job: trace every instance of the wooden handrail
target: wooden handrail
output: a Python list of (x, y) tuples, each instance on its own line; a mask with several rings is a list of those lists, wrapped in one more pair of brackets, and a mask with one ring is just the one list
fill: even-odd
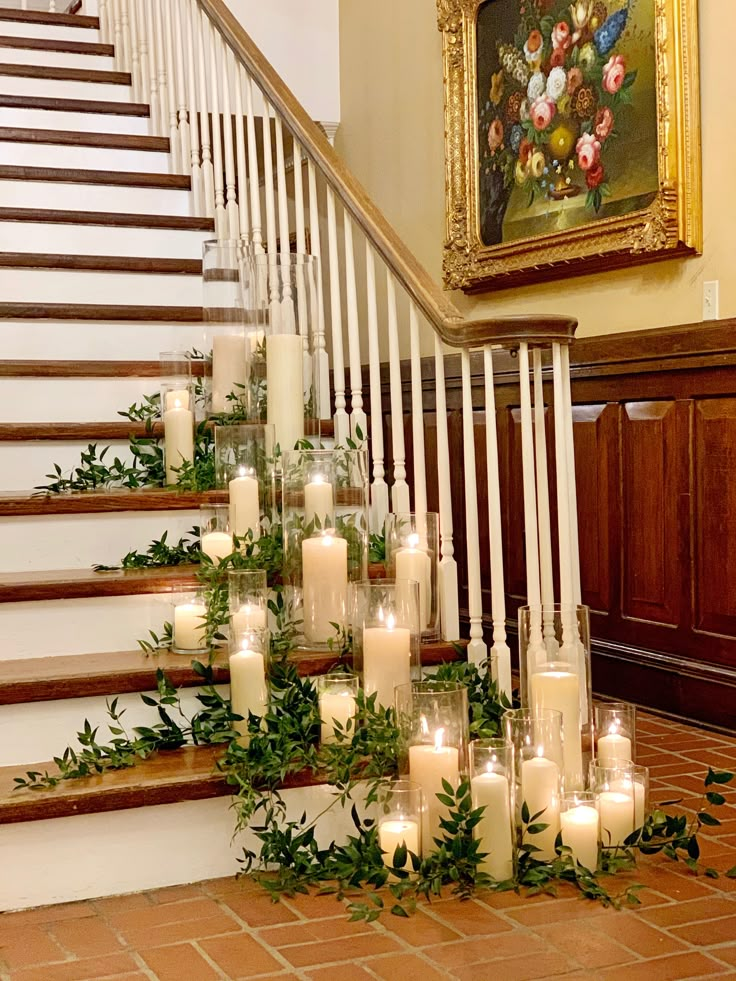
[(300, 103), (222, 0), (199, 0), (200, 5), (261, 89), (267, 99), (317, 166), (346, 209), (440, 337), (448, 346), (466, 348), (492, 343), (515, 348), (522, 342), (547, 345), (553, 342), (570, 343), (578, 323), (575, 318), (555, 315), (511, 316), (467, 321), (410, 251), (383, 214), (334, 150), (320, 128), (309, 116)]

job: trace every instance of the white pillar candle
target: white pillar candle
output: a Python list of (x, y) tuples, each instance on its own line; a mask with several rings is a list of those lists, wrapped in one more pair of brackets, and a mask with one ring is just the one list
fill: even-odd
[(302, 543), (303, 609), (303, 625), (305, 640), (314, 643), (324, 643), (335, 635), (334, 623), (344, 627), (347, 599), (347, 540), (331, 535), (323, 535), (306, 539)]
[(168, 391), (165, 395), (165, 410), (176, 408), (190, 409), (190, 395), (188, 389), (184, 388)]
[(486, 854), (479, 867), (481, 871), (485, 872), (498, 881), (504, 881), (513, 877), (513, 848), (511, 828), (509, 783), (503, 774), (491, 772), (477, 774), (471, 781), (471, 793), (473, 810), (484, 805), (485, 809), (480, 821), (474, 830), (474, 835), (480, 842), (479, 852)]
[(293, 449), (296, 442), (304, 437), (303, 346), (301, 335), (295, 334), (273, 334), (266, 339), (267, 400), (267, 422), (275, 427), (275, 439), (283, 451)]
[(589, 870), (595, 871), (598, 862), (599, 820), (598, 810), (592, 805), (581, 805), (560, 813), (560, 823), (562, 843), (571, 849), (573, 859)]
[(614, 765), (619, 762), (627, 762), (632, 760), (632, 748), (631, 739), (614, 730), (605, 735), (598, 738), (597, 745), (597, 758), (600, 765)]
[(262, 653), (245, 647), (229, 657), (230, 671), (231, 705), (232, 712), (243, 717), (243, 721), (234, 723), (234, 727), (247, 742), (248, 720), (249, 712), (261, 717), (266, 713), (268, 702), (268, 694), (265, 673), (265, 660)]
[(612, 781), (610, 785), (610, 790), (619, 791), (628, 795), (633, 795), (634, 807), (634, 830), (643, 826), (645, 817), (645, 787), (643, 783), (635, 780), (632, 782), (628, 777), (621, 780)]
[(376, 704), (385, 708), (394, 706), (394, 690), (397, 686), (411, 682), (411, 634), (408, 628), (396, 627), (393, 616), (389, 616), (385, 627), (365, 627), (363, 633), (363, 663), (364, 689), (367, 696), (377, 692)]
[(314, 521), (317, 528), (323, 528), (327, 525), (334, 526), (334, 497), (332, 484), (318, 476), (315, 479), (306, 484), (304, 490), (304, 513), (305, 526)]
[(550, 709), (562, 711), (563, 742), (564, 782), (566, 792), (582, 789), (584, 781), (581, 734), (580, 687), (578, 675), (574, 672), (561, 670), (547, 670), (533, 673), (531, 679), (531, 696), (535, 711)]
[(232, 625), (234, 634), (241, 634), (250, 630), (265, 629), (267, 625), (267, 614), (265, 609), (259, 605), (247, 603), (241, 606), (240, 609), (232, 614)]
[[(407, 851), (416, 855), (420, 855), (419, 844), (419, 822), (409, 819), (389, 819), (379, 823), (378, 830), (379, 846), (384, 853), (384, 864), (389, 867), (393, 867), (393, 858), (396, 848), (402, 845), (406, 847)], [(408, 855), (403, 868), (411, 867)]]
[(634, 799), (632, 791), (626, 792), (618, 790), (608, 790), (600, 793), (599, 798), (599, 805), (601, 828), (601, 836), (604, 846), (614, 846), (619, 845), (634, 831)]
[(438, 729), (435, 738), (435, 745), (414, 745), (409, 748), (409, 761), (410, 779), (421, 786), (425, 797), (425, 809), (423, 813), (422, 840), (423, 855), (427, 854), (435, 848), (434, 838), (442, 836), (440, 819), (448, 814), (448, 810), (437, 798), (437, 793), (445, 793), (442, 782), (444, 778), (455, 790), (459, 782), (459, 755), (457, 747), (443, 745), (444, 729)]
[(555, 841), (560, 829), (559, 798), (560, 773), (557, 764), (541, 755), (521, 762), (521, 800), (527, 804), (530, 818), (540, 814), (531, 824), (546, 824), (547, 828), (537, 834), (525, 836), (524, 843), (538, 848), (533, 857), (546, 861), (555, 858)]
[(213, 531), (203, 535), (201, 541), (201, 550), (211, 558), (212, 562), (216, 564), (223, 559), (232, 554), (233, 550), (233, 541), (232, 537), (229, 533)]
[(204, 605), (196, 603), (184, 603), (174, 607), (173, 646), (176, 650), (189, 651), (202, 650), (205, 646), (205, 640), (204, 636), (206, 609)]
[(250, 530), (254, 541), (260, 539), (260, 517), (259, 486), (256, 478), (243, 473), (229, 481), (229, 510), (230, 526), (233, 534), (239, 538), (243, 538)]
[(167, 401), (167, 408), (163, 415), (164, 429), (164, 450), (167, 484), (175, 484), (178, 478), (173, 468), (180, 468), (185, 461), (193, 462), (194, 456), (194, 417), (192, 411), (184, 406), (179, 400), (174, 400), (170, 409)]
[(420, 630), (424, 631), (428, 627), (431, 608), (431, 560), (429, 554), (419, 547), (419, 536), (415, 534), (409, 537), (409, 545), (396, 551), (396, 574), (398, 599), (405, 601), (402, 592), (402, 588), (406, 592), (405, 582), (413, 580), (419, 583), (419, 604)]
[(231, 393), (238, 397), (242, 395), (247, 379), (246, 372), (245, 333), (234, 333), (232, 334), (217, 334), (213, 337), (212, 360), (212, 411), (216, 413), (231, 412), (235, 403), (227, 398)]
[[(346, 734), (349, 721), (355, 718), (356, 712), (356, 700), (349, 691), (325, 691), (319, 695), (319, 706), (321, 722), (321, 740), (322, 744), (335, 742), (337, 739), (335, 722), (340, 724), (342, 734)], [(354, 730), (354, 723), (347, 734), (348, 738), (352, 737)]]

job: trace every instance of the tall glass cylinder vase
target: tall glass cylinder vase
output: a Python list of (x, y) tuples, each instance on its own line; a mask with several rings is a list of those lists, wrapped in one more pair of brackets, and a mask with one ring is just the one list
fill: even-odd
[(445, 783), (456, 791), (463, 775), (467, 774), (469, 722), (467, 688), (460, 683), (435, 681), (419, 681), (397, 687), (395, 691), (395, 701), (401, 748), (400, 765), (411, 781), (421, 786), (425, 797), (426, 809), (423, 816), (422, 843), (424, 856), (437, 847), (437, 839), (442, 839), (441, 821), (448, 817), (449, 809), (437, 796), (447, 793)]
[(177, 378), (169, 376), (162, 384), (160, 398), (161, 411), (164, 431), (164, 451), (165, 481), (168, 486), (178, 484), (180, 474), (193, 463), (195, 454), (194, 437), (195, 420), (194, 407), (194, 393), (189, 380), (182, 377)]
[(240, 635), (237, 647), (232, 648), (229, 660), (230, 674), (231, 706), (233, 714), (240, 716), (242, 720), (234, 722), (234, 728), (240, 735), (240, 742), (248, 746), (252, 715), (262, 720), (268, 709), (269, 697), (267, 678), (269, 647), (269, 634), (267, 630), (259, 629), (252, 629)]
[(425, 513), (399, 513), (387, 515), (385, 522), (387, 576), (394, 578), (401, 589), (405, 583), (413, 580), (418, 582), (420, 587), (420, 624), (423, 640), (433, 640), (439, 638), (439, 610), (437, 580), (439, 545), (439, 514), (431, 512)]
[(392, 580), (365, 580), (354, 584), (352, 616), (354, 667), (363, 680), (363, 687), (367, 697), (375, 695), (375, 706), (386, 708), (393, 707), (395, 687), (421, 680), (419, 621), (419, 584), (412, 581), (400, 587)]
[(513, 879), (515, 859), (514, 834), (514, 748), (512, 743), (505, 739), (471, 740), (469, 748), (471, 794), (473, 809), (484, 808), (479, 822), (474, 830), (474, 834), (479, 843), (479, 851), (483, 856), (479, 869), (498, 881)]
[(215, 565), (219, 565), (222, 561), (232, 554), (235, 548), (230, 523), (229, 505), (225, 504), (212, 504), (200, 507), (200, 545), (202, 553)]
[(284, 546), (284, 581), (288, 591), (287, 601), (301, 632), (300, 643), (309, 649), (322, 648), (338, 643), (347, 625), (348, 611), (348, 584), (367, 578), (368, 542), (368, 482), (367, 455), (365, 449), (335, 450), (297, 450), (284, 453), (282, 475), (282, 515)]
[(221, 425), (215, 427), (215, 478), (217, 488), (228, 492), (229, 510), (229, 523), (233, 535), (239, 539), (254, 542), (260, 538), (262, 531), (271, 530), (275, 512), (275, 482), (273, 452), (274, 445), (273, 428), (264, 424)]
[(384, 864), (389, 868), (396, 869), (394, 861), (398, 848), (404, 848), (407, 853), (406, 860), (400, 867), (409, 871), (412, 867), (408, 852), (420, 857), (422, 853), (421, 834), (424, 810), (426, 806), (421, 785), (407, 780), (394, 780), (383, 786), (379, 791), (377, 824), (379, 845), (383, 853)]
[(248, 403), (250, 348), (247, 337), (243, 278), (252, 275), (247, 253), (241, 242), (216, 240), (203, 243), (203, 312), (205, 323), (206, 386), (210, 413), (216, 415), (237, 413), (246, 418), (249, 411)]
[(612, 765), (605, 765), (593, 760), (589, 767), (589, 789), (598, 795), (598, 803), (600, 816), (602, 843), (605, 848), (615, 848), (622, 845), (635, 828), (636, 808), (635, 804), (636, 782), (633, 763), (620, 763)]
[(593, 728), (590, 653), (589, 609), (585, 606), (551, 604), (537, 607), (526, 606), (519, 609), (519, 639), (522, 706), (538, 711), (542, 709), (554, 709), (562, 712), (564, 750), (563, 789), (567, 792), (584, 789), (587, 763), (591, 757)]
[(609, 702), (595, 704), (595, 717), (596, 757), (599, 762), (611, 764), (621, 761), (626, 762), (635, 760), (636, 718), (636, 708), (632, 703), (620, 702)]
[(268, 597), (267, 574), (265, 570), (249, 570), (236, 569), (228, 571), (229, 610), (230, 616), (230, 638), (231, 650), (237, 649), (241, 638), (253, 630), (266, 630), (268, 626)]

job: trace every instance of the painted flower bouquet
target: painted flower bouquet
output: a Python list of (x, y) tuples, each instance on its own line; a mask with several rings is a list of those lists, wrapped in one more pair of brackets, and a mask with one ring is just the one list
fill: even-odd
[(598, 213), (605, 197), (611, 195), (606, 162), (607, 150), (617, 135), (615, 125), (622, 108), (632, 101), (631, 89), (636, 80), (636, 71), (627, 71), (625, 54), (615, 50), (627, 26), (630, 1), (612, 12), (603, 0), (520, 0), (518, 27), (512, 43), (498, 43), (499, 70), (491, 74), (488, 100), (480, 111), (481, 177), (497, 181), (500, 173), (507, 190), (515, 183), (527, 191), (529, 206), (540, 197), (558, 201), (579, 194), (587, 186), (586, 206)]

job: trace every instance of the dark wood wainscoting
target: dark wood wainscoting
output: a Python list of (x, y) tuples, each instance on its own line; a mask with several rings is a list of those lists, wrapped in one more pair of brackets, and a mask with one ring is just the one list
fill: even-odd
[[(574, 426), (583, 598), (591, 608), (594, 643), (594, 686), (598, 692), (626, 698), (662, 711), (732, 729), (736, 724), (736, 319), (580, 340), (571, 349)], [(501, 459), (506, 587), (510, 619), (524, 599), (525, 573), (517, 364), (500, 352), (496, 359), (499, 451)], [(464, 485), (459, 357), (447, 357), (446, 373), (456, 551), (465, 599)], [(490, 610), (488, 571), (488, 526), (485, 491), (485, 422), (481, 357), (473, 361), (475, 429), (485, 610)], [(426, 446), (431, 473), (437, 456), (433, 360), (423, 362)], [(407, 457), (411, 474), (411, 427), (408, 365), (404, 365)], [(548, 427), (550, 473), (555, 472), (551, 420)], [(428, 506), (437, 509), (437, 486), (431, 481)]]

